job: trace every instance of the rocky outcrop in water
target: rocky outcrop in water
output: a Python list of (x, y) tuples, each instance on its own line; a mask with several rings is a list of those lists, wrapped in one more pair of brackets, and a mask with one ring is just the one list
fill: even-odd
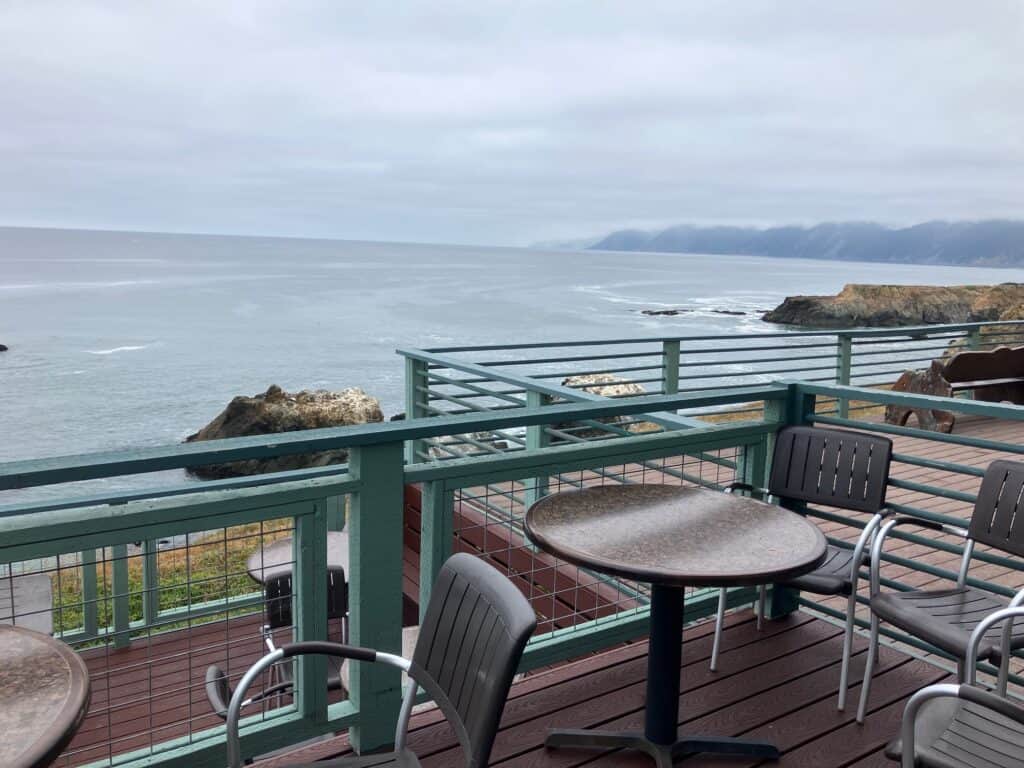
[(3, 352), (8, 351), (9, 348), (5, 345), (4, 344), (0, 344), (0, 352)]
[(824, 328), (881, 327), (951, 323), (986, 322), (1012, 318), (1003, 316), (1018, 311), (1024, 300), (1024, 283), (1005, 283), (997, 285), (931, 286), (915, 286), (847, 284), (837, 296), (788, 296), (783, 303), (762, 317), (767, 322)]
[[(640, 384), (613, 374), (585, 374), (567, 377), (561, 383), (565, 386), (609, 398), (617, 398), (650, 395)], [(631, 422), (632, 416), (611, 416), (596, 420), (604, 424), (614, 425), (633, 433), (640, 433), (659, 430), (658, 426), (649, 422)], [(609, 436), (611, 432), (597, 428), (580, 429), (574, 424), (558, 424), (555, 429), (572, 429), (571, 433), (579, 437), (587, 438)]]
[[(236, 396), (221, 413), (207, 425), (185, 439), (190, 442), (360, 424), (383, 421), (383, 416), (379, 401), (358, 388), (349, 388), (338, 391), (317, 390), (288, 393), (273, 384), (266, 392), (252, 397)], [(210, 465), (191, 469), (191, 474), (206, 479), (211, 479), (276, 472), (341, 463), (347, 461), (347, 450), (336, 450)]]

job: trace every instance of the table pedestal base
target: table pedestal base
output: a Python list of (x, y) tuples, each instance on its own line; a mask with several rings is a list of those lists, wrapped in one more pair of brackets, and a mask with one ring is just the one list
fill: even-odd
[(674, 760), (687, 755), (702, 753), (706, 754), (737, 755), (775, 759), (779, 759), (780, 751), (771, 743), (723, 737), (684, 737), (671, 744), (658, 744), (649, 740), (641, 732), (623, 732), (580, 729), (558, 729), (549, 731), (545, 744), (547, 748), (576, 747), (611, 749), (630, 749), (643, 752), (654, 758), (657, 768), (672, 768)]
[(671, 768), (674, 758), (699, 753), (747, 756), (774, 759), (780, 758), (780, 751), (771, 743), (716, 736), (693, 736), (680, 738), (678, 732), (682, 635), (683, 623), (684, 591), (680, 586), (652, 585), (644, 732), (623, 732), (592, 730), (561, 729), (549, 731), (545, 746), (552, 748), (565, 747), (618, 748), (639, 750), (653, 757), (658, 768)]

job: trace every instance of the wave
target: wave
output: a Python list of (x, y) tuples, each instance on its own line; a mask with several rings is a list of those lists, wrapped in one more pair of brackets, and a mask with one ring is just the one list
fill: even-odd
[(144, 285), (156, 285), (159, 281), (151, 280), (122, 280), (99, 282), (60, 282), (38, 283), (27, 283), (0, 285), (0, 292), (7, 292), (11, 293), (47, 291), (51, 292), (72, 291), (81, 289), (100, 288), (113, 288)]
[(109, 355), (122, 352), (142, 350), (147, 348), (151, 345), (130, 345), (128, 346), (121, 346), (104, 350), (85, 350), (87, 353), (97, 355)]

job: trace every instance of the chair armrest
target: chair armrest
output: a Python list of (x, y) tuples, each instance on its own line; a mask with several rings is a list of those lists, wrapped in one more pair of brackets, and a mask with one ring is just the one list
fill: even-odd
[(1024, 604), (1024, 589), (1019, 590), (1010, 602), (1008, 607), (1018, 607)]
[[(324, 641), (303, 641), (283, 645), (262, 657), (245, 672), (231, 698), (227, 710), (226, 722), (227, 762), (229, 768), (241, 768), (241, 748), (239, 734), (240, 709), (246, 702), (244, 695), (257, 677), (274, 664), (284, 659), (311, 654), (318, 654), (357, 661), (384, 663), (409, 673), (413, 690), (416, 682), (411, 673), (411, 661), (400, 656), (365, 648)], [(403, 702), (403, 718), (406, 723), (413, 696), (407, 696), (408, 706)]]
[(305, 641), (281, 645), (280, 649), (283, 658), (291, 658), (302, 655), (318, 654), (359, 661), (376, 662), (379, 655), (388, 656), (388, 654), (379, 654), (377, 650), (325, 641)]
[[(207, 669), (205, 677), (205, 691), (209, 702), (215, 714), (226, 720), (229, 705), (233, 692), (229, 685), (226, 673), (218, 665), (210, 665)], [(290, 679), (265, 688), (256, 695), (243, 701), (241, 705), (243, 707), (259, 702), (281, 693), (289, 692), (294, 684)]]
[[(1024, 617), (1024, 607), (1008, 607), (991, 612), (979, 621), (972, 631), (967, 646), (964, 663), (965, 676), (964, 683), (973, 684), (976, 678), (976, 665), (979, 645), (989, 628), (1005, 621), (1006, 625), (1003, 633), (1001, 650), (1004, 664), (1008, 659), (1011, 652), (1010, 643), (1015, 618)], [(1001, 689), (1005, 684), (1005, 679), (1000, 679)]]
[(880, 562), (885, 540), (894, 528), (904, 525), (911, 525), (938, 532), (947, 533), (967, 538), (969, 534), (965, 529), (926, 519), (905, 515), (886, 519), (875, 536), (871, 549), (870, 574), (870, 595), (875, 596), (880, 590)]
[(730, 483), (723, 488), (723, 491), (727, 493), (733, 493), (736, 491), (747, 491), (752, 495), (764, 499), (768, 494), (766, 489), (747, 483), (738, 481)]

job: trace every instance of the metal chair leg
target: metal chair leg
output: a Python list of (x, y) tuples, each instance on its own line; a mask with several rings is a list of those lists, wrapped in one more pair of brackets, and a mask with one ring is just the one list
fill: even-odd
[(856, 594), (852, 594), (849, 598), (844, 636), (843, 654), (841, 668), (840, 686), (837, 707), (839, 711), (844, 711), (848, 692), (848, 679), (854, 629), (856, 602)]
[(1009, 663), (1011, 654), (1003, 652), (998, 675), (997, 688), (997, 694), (1005, 698), (1007, 690), (1009, 673)]
[(861, 725), (864, 721), (875, 664), (879, 638), (879, 618), (872, 614), (870, 632), (869, 647), (856, 720)]
[(720, 589), (714, 637), (710, 665), (711, 672), (717, 671), (717, 666), (721, 637), (723, 630), (724, 615), (726, 609), (727, 589)]
[(758, 598), (757, 621), (757, 630), (761, 632), (763, 624), (763, 618), (765, 614), (766, 598), (766, 585), (760, 585), (759, 589)]

